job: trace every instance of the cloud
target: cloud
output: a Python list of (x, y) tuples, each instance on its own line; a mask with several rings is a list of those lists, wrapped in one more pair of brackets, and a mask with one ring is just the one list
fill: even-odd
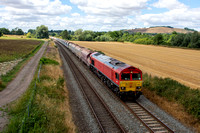
[(59, 22), (61, 23), (59, 24), (63, 26), (61, 27), (66, 27), (67, 29), (74, 30), (80, 29), (80, 28), (84, 30), (103, 31), (111, 31), (115, 30), (131, 28), (136, 27), (136, 25), (135, 20), (131, 19), (127, 17), (124, 17), (120, 19), (119, 18), (111, 17), (113, 18), (109, 17), (99, 16), (88, 15), (86, 16), (82, 16), (70, 18), (66, 17), (64, 18), (60, 18)]
[[(70, 0), (70, 2), (76, 5), (79, 9), (85, 13), (85, 15), (83, 16), (79, 16), (75, 18), (76, 14), (72, 14), (72, 16), (74, 16), (66, 21), (66, 26), (71, 27), (71, 29), (76, 29), (74, 30), (81, 28), (85, 30), (91, 30), (98, 31), (96, 30), (105, 31), (109, 31), (123, 29), (134, 28), (136, 27), (136, 23), (134, 19), (130, 19), (129, 17), (131, 16), (133, 18), (136, 14), (140, 14), (142, 9), (147, 9), (147, 0), (128, 1), (124, 0), (99, 0), (101, 1), (95, 0)], [(73, 25), (73, 27), (70, 26)]]
[[(22, 28), (25, 27), (32, 27), (33, 29), (33, 25), (39, 24), (39, 25), (43, 24), (47, 24), (47, 26), (49, 22), (47, 21), (51, 18), (55, 18), (57, 16), (66, 14), (70, 12), (72, 8), (71, 6), (65, 5), (59, 0), (52, 0), (54, 1), (46, 0), (1, 0), (0, 3), (1, 6), (0, 11), (1, 22), (0, 20), (1, 25), (9, 25), (9, 29), (15, 28), (16, 26), (18, 27), (22, 26)], [(43, 23), (46, 22), (48, 23)]]
[[(192, 28), (199, 29), (200, 25), (199, 23), (200, 19), (200, 8), (191, 8), (177, 0), (168, 0), (167, 2), (163, 0), (158, 0), (154, 4), (149, 4), (149, 0), (136, 0), (138, 1), (128, 0), (70, 0), (70, 2), (76, 5), (79, 10), (75, 7), (72, 11), (72, 7), (61, 2), (63, 0), (0, 0), (0, 25), (7, 28), (12, 29), (16, 27), (22, 28), (25, 32), (26, 31), (31, 28), (32, 29), (42, 24), (48, 26), (50, 30), (53, 29), (61, 29), (76, 30), (81, 28), (85, 30), (104, 31), (108, 31), (124, 29), (131, 29), (133, 28), (154, 26), (163, 25), (170, 25), (170, 26), (183, 28), (186, 27)], [(159, 10), (159, 8), (164, 8), (168, 10), (157, 14), (150, 13), (155, 11), (153, 9)], [(150, 12), (144, 14), (143, 10)]]
[(139, 0), (135, 1), (121, 0), (70, 0), (70, 2), (77, 5), (79, 9), (83, 11), (87, 14), (92, 15), (104, 16), (115, 17), (121, 17), (136, 14), (142, 9), (148, 8), (147, 7), (147, 1), (149, 0)]
[(0, 4), (5, 6), (5, 10), (11, 15), (27, 15), (25, 14), (34, 15), (59, 15), (64, 14), (68, 12), (72, 9), (71, 7), (67, 5), (63, 5), (60, 0), (48, 1), (50, 0), (18, 0), (16, 3), (16, 0), (4, 0), (0, 2)]
[(166, 0), (168, 1), (164, 0), (159, 0), (159, 1), (153, 4), (152, 5), (157, 8), (166, 8), (170, 10), (179, 9), (184, 9), (189, 8), (187, 6), (177, 0)]
[(78, 13), (72, 13), (71, 16), (75, 17), (79, 17), (81, 15)]
[(146, 27), (147, 26), (153, 26), (164, 25), (168, 25), (176, 27), (184, 28), (185, 27), (189, 27), (197, 29), (199, 29), (200, 13), (200, 8), (178, 8), (180, 9), (175, 9), (167, 11), (163, 13), (155, 14), (145, 14), (137, 17), (137, 20), (144, 23)]

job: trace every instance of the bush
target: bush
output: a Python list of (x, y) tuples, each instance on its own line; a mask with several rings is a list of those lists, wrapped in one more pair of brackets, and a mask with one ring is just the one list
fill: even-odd
[(141, 44), (153, 44), (153, 40), (149, 38), (138, 38), (140, 39), (136, 39), (134, 42), (134, 43)]
[(152, 77), (146, 74), (144, 74), (143, 77), (143, 86), (148, 89), (152, 91), (156, 92), (157, 95), (167, 98), (170, 101), (174, 101), (179, 103), (183, 105), (184, 106), (186, 111), (194, 116), (200, 120), (200, 90), (197, 89), (195, 90), (192, 89), (183, 85), (176, 81), (169, 78), (164, 78)]
[(154, 36), (153, 41), (154, 39), (154, 44), (159, 45), (163, 43), (163, 38), (162, 34), (158, 34)]
[(57, 61), (53, 60), (43, 57), (40, 59), (40, 62), (43, 64), (50, 64), (59, 65), (59, 63)]

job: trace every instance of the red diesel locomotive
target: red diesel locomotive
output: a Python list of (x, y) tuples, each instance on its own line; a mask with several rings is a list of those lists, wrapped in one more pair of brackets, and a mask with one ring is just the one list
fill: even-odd
[(66, 41), (59, 39), (55, 39), (60, 42), (70, 50), (82, 61), (90, 68), (90, 70), (94, 72), (101, 80), (103, 82), (121, 98), (125, 99), (128, 97), (133, 97), (134, 99), (138, 99), (142, 93), (141, 91), (142, 87), (142, 71), (139, 69), (129, 65), (110, 57), (97, 52), (94, 52), (71, 42)]
[(90, 69), (97, 74), (97, 75), (102, 81), (103, 82), (118, 95), (121, 97), (125, 98), (128, 96), (134, 97), (134, 99), (137, 99), (142, 94), (141, 90), (142, 84), (142, 71), (139, 69), (129, 65), (117, 60), (105, 55), (101, 54), (97, 52), (95, 52), (90, 55)]

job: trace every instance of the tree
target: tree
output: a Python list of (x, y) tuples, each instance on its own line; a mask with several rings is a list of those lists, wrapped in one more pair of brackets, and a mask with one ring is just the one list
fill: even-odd
[(123, 32), (121, 31), (111, 31), (113, 32), (109, 32), (110, 38), (111, 36), (114, 40), (115, 41), (116, 41), (123, 36)]
[(61, 35), (63, 39), (69, 39), (70, 36), (69, 35), (67, 30), (65, 30), (61, 32)]
[(159, 45), (163, 43), (163, 36), (160, 34), (156, 34), (158, 35), (155, 35), (153, 39), (154, 43), (154, 44)]
[(4, 34), (10, 34), (10, 33), (9, 29), (4, 28), (0, 28), (0, 31)]
[(185, 36), (181, 46), (184, 47), (188, 47), (188, 45), (189, 45), (191, 40), (191, 36), (192, 34), (191, 33), (187, 33)]
[(23, 30), (17, 27), (16, 28), (11, 30), (11, 34), (14, 35), (24, 35), (24, 32), (22, 31)]
[(173, 46), (181, 46), (185, 37), (185, 35), (183, 34), (179, 34), (181, 33), (178, 34), (174, 37), (172, 38), (171, 43)]
[(174, 31), (171, 33), (176, 35), (179, 34), (175, 31)]
[(75, 39), (80, 41), (84, 41), (83, 32), (83, 30), (81, 29), (77, 29), (79, 30), (76, 30), (74, 34), (75, 34)]
[(48, 29), (49, 28), (44, 25), (40, 25), (42, 26), (38, 26), (36, 29), (36, 38), (42, 39), (43, 38), (49, 38)]
[(36, 30), (34, 29), (29, 29), (28, 32), (32, 33), (30, 34), (35, 34)]
[(192, 34), (191, 39), (191, 43), (189, 47), (196, 48), (200, 48), (200, 33), (199, 33), (196, 31)]
[(12, 29), (10, 33), (12, 34), (10, 35), (16, 35), (16, 33), (15, 29)]
[(82, 35), (84, 39), (84, 41), (93, 41), (95, 37), (95, 33), (94, 32), (89, 30), (85, 30), (82, 34)]
[(17, 29), (16, 34), (17, 35), (24, 35), (24, 31), (23, 33), (22, 29)]
[(31, 32), (28, 32), (26, 35), (27, 38), (31, 38)]
[(3, 34), (1, 30), (0, 33), (0, 37), (4, 35)]
[(55, 34), (54, 32), (50, 35), (55, 36), (56, 36), (56, 32)]

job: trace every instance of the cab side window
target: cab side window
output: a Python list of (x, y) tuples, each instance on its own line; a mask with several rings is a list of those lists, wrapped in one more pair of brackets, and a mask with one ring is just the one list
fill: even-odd
[(92, 60), (92, 65), (94, 65), (94, 60)]
[(115, 76), (118, 81), (119, 79), (119, 74), (117, 73), (115, 73)]

